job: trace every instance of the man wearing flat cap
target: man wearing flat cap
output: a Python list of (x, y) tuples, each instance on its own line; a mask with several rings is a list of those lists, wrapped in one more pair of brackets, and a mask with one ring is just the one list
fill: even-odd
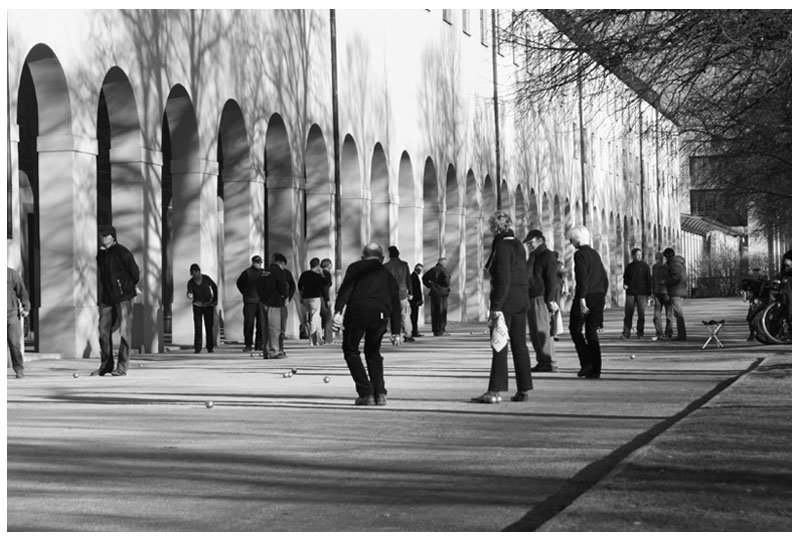
[[(139, 267), (130, 251), (117, 242), (116, 229), (110, 225), (101, 225), (98, 229), (100, 248), (97, 256), (99, 288), (99, 334), (101, 357), (101, 366), (90, 374), (102, 376), (108, 374), (115, 376), (125, 376), (128, 370), (133, 320), (133, 300), (137, 294), (136, 286), (140, 277)], [(118, 329), (120, 337), (117, 365), (114, 364), (112, 333)]]
[(558, 262), (554, 252), (547, 248), (546, 241), (542, 231), (534, 229), (528, 233), (523, 242), (529, 247), (530, 251), (527, 263), (529, 282), (529, 299), (528, 322), (530, 335), (536, 355), (536, 365), (532, 368), (532, 372), (555, 372), (553, 339), (551, 335), (551, 317), (559, 310), (557, 298), (560, 287), (558, 272)]
[(237, 279), (236, 285), (243, 298), (244, 352), (253, 352), (253, 334), (255, 329), (255, 350), (263, 350), (263, 318), (257, 289), (263, 266), (263, 258), (257, 254), (251, 257), (251, 266), (244, 270)]

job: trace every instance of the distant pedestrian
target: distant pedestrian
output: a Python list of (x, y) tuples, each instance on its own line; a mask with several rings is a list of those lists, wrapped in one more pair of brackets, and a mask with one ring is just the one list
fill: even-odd
[(488, 220), (494, 236), (490, 255), (485, 267), (491, 277), (490, 311), (490, 323), (493, 341), (497, 336), (494, 331), (503, 331), (503, 327), (507, 328), (507, 340), (499, 349), (493, 344), (490, 378), (487, 392), (471, 400), (477, 403), (499, 403), (501, 399), (499, 393), (508, 390), (508, 350), (510, 345), (513, 359), (517, 392), (510, 399), (516, 402), (528, 401), (532, 385), (530, 357), (526, 342), (526, 322), (529, 305), (528, 295), (529, 283), (525, 249), (521, 242), (514, 237), (513, 226), (510, 217), (504, 211), (496, 211)]
[[(672, 323), (673, 314), (668, 292), (667, 281), (669, 277), (669, 270), (665, 263), (663, 254), (660, 251), (655, 254), (655, 262), (652, 268), (653, 299), (654, 313), (653, 321), (656, 335), (652, 340), (662, 340), (671, 338), (673, 334)], [(662, 324), (662, 317), (665, 317), (665, 328)]]
[(589, 245), (591, 238), (589, 230), (584, 226), (578, 225), (569, 230), (568, 239), (575, 249), (573, 257), (575, 281), (575, 292), (570, 315), (569, 330), (578, 355), (581, 367), (577, 376), (592, 379), (600, 378), (602, 367), (602, 357), (597, 328), (602, 327), (605, 301), (605, 296), (608, 290), (608, 276), (599, 254)]
[(291, 272), (287, 267), (288, 262), (284, 255), (280, 253), (274, 253), (272, 259), (282, 265), (284, 276), (288, 286), (288, 293), (281, 307), (280, 335), (279, 342), (280, 354), (284, 357), (286, 356), (285, 345), (288, 316), (288, 306), (294, 297), (297, 289), (295, 281)]
[(236, 285), (243, 298), (244, 345), (243, 352), (251, 352), (254, 348), (253, 334), (255, 329), (255, 350), (263, 350), (262, 315), (257, 289), (258, 280), (263, 268), (263, 259), (259, 254), (251, 257), (251, 266), (244, 270), (237, 280)]
[(7, 267), (7, 341), (9, 353), (16, 379), (24, 378), (24, 360), (22, 350), (23, 342), (22, 319), (29, 315), (31, 307), (27, 290), (21, 277), (18, 272), (10, 267)]
[(622, 339), (629, 339), (631, 335), (634, 309), (637, 313), (637, 323), (636, 336), (641, 339), (644, 334), (647, 301), (652, 291), (652, 284), (650, 268), (642, 259), (642, 252), (640, 248), (634, 248), (631, 252), (632, 260), (625, 268), (623, 276), (623, 288), (626, 292), (626, 297), (623, 324)]
[(281, 352), (281, 337), (282, 309), (289, 294), (289, 287), (284, 270), (285, 266), (285, 257), (273, 254), (272, 261), (269, 267), (261, 272), (257, 287), (263, 315), (263, 333), (265, 337), (263, 359), (277, 359), (285, 357)]
[[(136, 286), (140, 277), (139, 268), (131, 252), (117, 241), (116, 229), (110, 225), (101, 225), (98, 229), (100, 246), (97, 257), (99, 288), (99, 335), (101, 358), (100, 368), (91, 373), (92, 376), (110, 374), (114, 376), (126, 376), (128, 371), (133, 319), (133, 301), (137, 294)], [(116, 369), (114, 363), (112, 333), (118, 329), (120, 333), (120, 339)]]
[(683, 311), (683, 307), (684, 301), (688, 294), (688, 285), (685, 259), (681, 255), (676, 255), (674, 249), (670, 248), (666, 248), (663, 253), (666, 260), (669, 274), (667, 282), (668, 292), (677, 327), (677, 336), (674, 340), (683, 341), (687, 340), (685, 321)]
[(422, 277), (422, 283), (430, 289), (429, 295), (431, 299), (431, 325), (434, 336), (449, 336), (447, 330), (448, 299), (450, 292), (450, 275), (446, 267), (447, 260), (446, 257), (441, 257), (435, 266), (428, 270)]
[(332, 275), (332, 260), (325, 258), (320, 263), (325, 281), (320, 312), (324, 335), (324, 343), (329, 344), (333, 342), (333, 316), (331, 296), (331, 291), (333, 286)]
[(206, 342), (206, 348), (209, 354), (214, 351), (215, 343), (214, 325), (215, 313), (218, 302), (218, 291), (216, 283), (207, 275), (203, 274), (199, 265), (195, 263), (190, 266), (190, 273), (191, 277), (187, 282), (187, 290), (186, 295), (192, 304), (194, 328), (194, 353), (200, 353), (203, 345), (203, 327), (205, 328)]
[(547, 246), (543, 233), (537, 229), (533, 229), (526, 236), (524, 242), (531, 250), (527, 262), (527, 273), (529, 281), (528, 293), (530, 304), (527, 316), (530, 336), (536, 355), (536, 365), (532, 368), (532, 372), (554, 372), (557, 368), (554, 364), (554, 347), (551, 326), (553, 316), (559, 312), (559, 307), (557, 303), (557, 296), (560, 290), (560, 282), (558, 272), (558, 263), (555, 255)]
[(304, 312), (303, 319), (306, 326), (306, 332), (309, 345), (314, 346), (323, 345), (323, 332), (320, 313), (323, 293), (325, 288), (326, 281), (321, 267), (319, 258), (314, 257), (310, 260), (309, 269), (300, 274), (297, 284), (297, 288), (301, 298), (301, 302)]
[[(386, 391), (383, 370), (383, 358), (380, 352), (382, 338), (390, 324), (392, 345), (400, 345), (400, 306), (398, 286), (394, 277), (383, 264), (383, 250), (377, 243), (369, 243), (364, 247), (361, 260), (353, 263), (348, 267), (337, 295), (334, 310), (334, 325), (344, 325), (344, 330), (342, 347), (347, 365), (355, 384), (358, 396), (355, 401), (355, 405), (386, 405)], [(364, 342), (365, 369), (360, 357), (359, 347), (362, 337)]]
[(411, 293), (409, 301), (411, 309), (410, 315), (412, 326), (412, 337), (416, 338), (424, 335), (419, 332), (418, 320), (419, 322), (419, 309), (424, 303), (424, 297), (421, 279), (424, 267), (419, 263), (415, 265), (414, 270), (411, 275)]
[(390, 246), (388, 250), (390, 260), (383, 264), (395, 278), (398, 286), (401, 311), (401, 329), (403, 336), (404, 342), (414, 342), (411, 318), (411, 306), (408, 300), (410, 291), (412, 284), (408, 263), (400, 259), (399, 254), (399, 249), (395, 246)]

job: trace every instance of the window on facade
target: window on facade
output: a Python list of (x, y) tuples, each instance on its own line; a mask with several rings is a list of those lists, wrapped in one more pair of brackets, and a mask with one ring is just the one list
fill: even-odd
[(462, 9), (462, 29), (463, 33), (467, 35), (471, 35), (470, 16), (470, 10), (466, 9)]
[(443, 9), (442, 12), (443, 21), (449, 24), (452, 24), (452, 10), (450, 9)]

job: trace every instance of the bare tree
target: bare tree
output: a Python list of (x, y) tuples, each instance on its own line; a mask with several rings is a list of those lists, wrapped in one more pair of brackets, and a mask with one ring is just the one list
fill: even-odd
[(522, 76), (515, 95), (519, 106), (533, 106), (539, 100), (556, 98), (579, 83), (600, 93), (614, 90), (613, 79), (620, 79), (632, 90), (630, 98), (647, 100), (680, 128), (683, 140), (693, 154), (711, 157), (705, 187), (720, 189), (729, 204), (741, 204), (751, 211), (762, 228), (791, 225), (791, 10), (529, 10), (514, 13), (508, 26), (500, 30), (502, 40), (513, 43), (526, 56), (527, 76)]

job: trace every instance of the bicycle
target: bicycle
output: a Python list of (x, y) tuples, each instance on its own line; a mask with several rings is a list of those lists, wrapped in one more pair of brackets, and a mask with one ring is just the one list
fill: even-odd
[(751, 304), (746, 317), (750, 327), (750, 339), (754, 339), (763, 344), (784, 344), (791, 343), (791, 313), (789, 309), (789, 302), (784, 291), (783, 283), (779, 280), (745, 278), (742, 282), (743, 299)]

